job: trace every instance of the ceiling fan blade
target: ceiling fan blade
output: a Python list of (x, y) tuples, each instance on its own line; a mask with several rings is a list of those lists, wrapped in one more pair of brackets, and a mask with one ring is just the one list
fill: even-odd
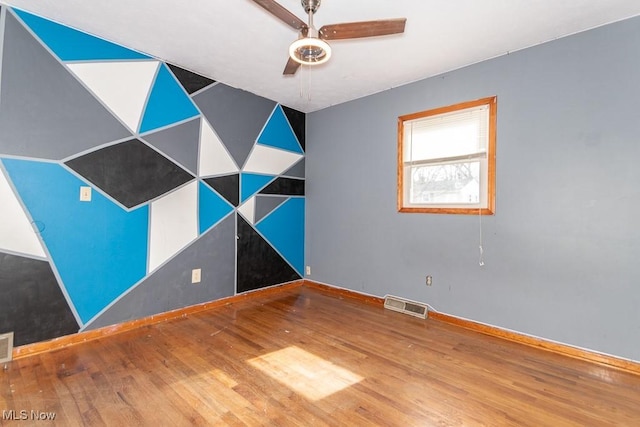
[(354, 22), (338, 24), (328, 25), (323, 26), (319, 31), (319, 38), (326, 40), (336, 40), (369, 37), (403, 33), (405, 28), (406, 18), (370, 21)]
[(301, 65), (300, 63), (294, 60), (293, 60), (290, 56), (283, 72), (283, 75), (291, 75), (295, 74)]
[(307, 24), (274, 0), (253, 0), (254, 2), (262, 7), (277, 18), (294, 29), (298, 30), (307, 29)]

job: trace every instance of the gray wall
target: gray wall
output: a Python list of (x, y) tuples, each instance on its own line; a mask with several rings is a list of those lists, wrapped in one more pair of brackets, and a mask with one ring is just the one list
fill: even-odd
[[(439, 311), (581, 347), (640, 361), (640, 228), (637, 213), (640, 209), (640, 114), (637, 103), (640, 98), (640, 17), (554, 41), (308, 115), (307, 127), (307, 232), (306, 263), (312, 267), (310, 279), (379, 296), (391, 294), (429, 303)], [(399, 115), (493, 95), (498, 95), (496, 215), (481, 218), (485, 266), (479, 266), (479, 216), (404, 214), (396, 212), (396, 123)], [(433, 275), (433, 287), (425, 287), (424, 276)]]

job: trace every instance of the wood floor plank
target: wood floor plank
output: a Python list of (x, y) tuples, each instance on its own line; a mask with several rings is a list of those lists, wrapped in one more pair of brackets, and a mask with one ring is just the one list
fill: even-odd
[[(0, 411), (32, 410), (57, 413), (54, 425), (75, 426), (123, 425), (338, 426), (371, 425), (396, 426), (640, 426), (640, 376), (575, 359), (467, 330), (441, 321), (410, 317), (315, 287), (298, 286), (270, 293), (259, 299), (245, 299), (183, 317), (10, 362), (0, 373)], [(0, 426), (17, 425), (23, 421), (0, 419)]]

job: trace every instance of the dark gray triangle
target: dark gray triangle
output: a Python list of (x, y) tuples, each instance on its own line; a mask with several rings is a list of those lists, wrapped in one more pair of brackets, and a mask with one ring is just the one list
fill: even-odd
[(283, 177), (279, 177), (264, 188), (260, 190), (260, 194), (267, 194), (294, 195), (301, 196), (305, 194), (305, 180), (301, 179), (287, 178)]
[(288, 107), (282, 106), (284, 112), (290, 125), (292, 128), (303, 150), (305, 150), (305, 143), (306, 135), (305, 137), (306, 127), (306, 114)]
[(213, 80), (195, 73), (172, 64), (167, 64), (172, 72), (187, 92), (187, 93), (191, 94), (216, 82)]
[(305, 178), (305, 160), (304, 158), (301, 160), (288, 170), (283, 173), (282, 175), (287, 177), (304, 178)]
[(243, 219), (237, 214), (238, 223), (237, 260), (237, 291), (242, 292), (301, 279), (297, 272), (282, 258), (270, 244), (266, 241)]
[(193, 99), (216, 132), (237, 164), (243, 166), (256, 140), (274, 108), (276, 103), (265, 98), (219, 83), (194, 95)]
[(256, 223), (273, 211), (276, 208), (290, 197), (272, 196), (257, 196), (255, 203), (255, 221)]
[(58, 160), (112, 141), (123, 139), (132, 135), (41, 45), (10, 13), (6, 13), (5, 34), (3, 51), (0, 114), (0, 145), (4, 154), (52, 159)]
[(14, 345), (18, 346), (43, 341), (78, 332), (79, 326), (59, 286), (55, 276), (48, 262), (4, 253), (0, 253), (0, 301), (2, 301), (2, 310), (0, 310), (0, 333), (14, 331)]
[[(152, 315), (196, 304), (210, 301), (234, 295), (235, 225), (235, 214), (229, 216), (172, 259), (106, 310), (86, 328), (93, 329), (134, 319)], [(201, 269), (201, 284), (191, 284), (191, 271), (197, 268)]]
[(229, 175), (203, 179), (207, 184), (216, 191), (235, 207), (239, 206), (239, 174)]
[(197, 174), (199, 144), (200, 132), (200, 118), (182, 124), (168, 128), (152, 134), (146, 134), (141, 138), (164, 153), (169, 157), (179, 163), (193, 174)]
[(67, 161), (66, 165), (111, 196), (126, 207), (130, 208), (146, 202), (168, 192), (193, 179), (193, 176), (136, 138), (127, 141), (106, 147)]

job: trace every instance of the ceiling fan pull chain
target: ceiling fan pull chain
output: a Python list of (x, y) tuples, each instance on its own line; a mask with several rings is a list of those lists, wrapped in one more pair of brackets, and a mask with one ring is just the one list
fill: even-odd
[(306, 67), (307, 75), (307, 95), (308, 101), (311, 101), (311, 87), (310, 83), (311, 79), (311, 67), (307, 65)]

